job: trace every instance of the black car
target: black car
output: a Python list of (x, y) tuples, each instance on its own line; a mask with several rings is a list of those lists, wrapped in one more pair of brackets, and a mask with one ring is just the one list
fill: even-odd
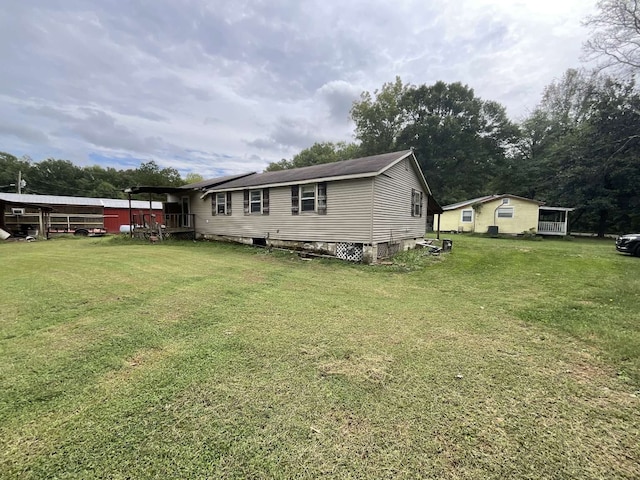
[(635, 256), (640, 256), (640, 234), (627, 234), (622, 236), (621, 236), (616, 239), (616, 250), (623, 253), (629, 253)]

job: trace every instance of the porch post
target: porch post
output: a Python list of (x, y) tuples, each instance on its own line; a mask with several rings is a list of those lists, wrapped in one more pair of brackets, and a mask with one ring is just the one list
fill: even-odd
[(568, 211), (564, 211), (564, 235), (567, 235), (568, 233)]
[(45, 223), (44, 222), (44, 217), (43, 219), (44, 213), (43, 208), (39, 208), (39, 213), (38, 217), (39, 225), (39, 237), (44, 238), (46, 238), (46, 234), (44, 228)]

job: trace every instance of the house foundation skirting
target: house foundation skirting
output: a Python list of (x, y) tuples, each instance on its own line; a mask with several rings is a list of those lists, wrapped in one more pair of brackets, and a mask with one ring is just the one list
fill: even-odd
[(344, 260), (368, 263), (374, 263), (378, 260), (389, 257), (398, 252), (415, 248), (417, 238), (397, 240), (392, 250), (386, 242), (370, 244), (353, 242), (312, 242), (285, 240), (260, 237), (256, 238), (236, 236), (208, 234), (201, 234), (200, 239), (237, 243), (267, 247), (281, 248), (333, 256)]

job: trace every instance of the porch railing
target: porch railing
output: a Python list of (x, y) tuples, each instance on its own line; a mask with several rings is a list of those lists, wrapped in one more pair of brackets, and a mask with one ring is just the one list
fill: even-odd
[(163, 214), (162, 216), (153, 214), (133, 214), (132, 218), (134, 227), (130, 234), (140, 238), (147, 238), (153, 241), (162, 240), (169, 237), (185, 238), (185, 235), (195, 239), (195, 214)]
[(566, 234), (565, 223), (563, 222), (558, 222), (540, 221), (538, 224), (538, 234), (551, 234), (564, 235)]
[(195, 225), (195, 214), (166, 214), (158, 215), (145, 213), (141, 214), (136, 214), (134, 213), (132, 217), (133, 223), (137, 227), (149, 228), (178, 229), (193, 229)]

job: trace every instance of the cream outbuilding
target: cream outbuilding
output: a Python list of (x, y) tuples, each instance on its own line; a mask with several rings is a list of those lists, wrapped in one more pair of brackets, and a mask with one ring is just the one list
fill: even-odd
[(568, 213), (573, 208), (557, 207), (545, 207), (544, 202), (508, 194), (503, 194), (480, 197), (444, 206), (440, 221), (440, 231), (514, 234), (535, 233), (542, 235), (566, 235), (568, 231)]

